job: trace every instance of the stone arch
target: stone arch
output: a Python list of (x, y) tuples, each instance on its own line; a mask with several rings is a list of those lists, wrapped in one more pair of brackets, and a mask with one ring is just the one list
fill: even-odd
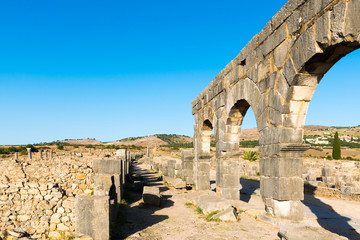
[[(228, 64), (215, 78), (211, 84), (193, 101), (192, 106), (197, 124), (199, 123), (197, 115), (209, 107), (213, 108), (216, 118), (215, 128), (216, 136), (217, 159), (226, 159), (226, 152), (231, 150), (231, 144), (226, 140), (234, 140), (232, 135), (227, 135), (227, 121), (234, 105), (240, 100), (244, 100), (253, 108), (259, 133), (260, 156), (261, 193), (267, 213), (276, 217), (299, 221), (303, 219), (303, 209), (301, 201), (303, 197), (303, 181), (301, 177), (302, 163), (302, 156), (307, 147), (302, 142), (304, 132), (303, 128), (309, 103), (314, 92), (319, 82), (326, 72), (342, 57), (360, 47), (360, 0), (331, 0), (327, 1), (309, 0), (288, 0), (284, 7), (269, 21), (260, 33), (253, 37), (233, 61)], [(224, 161), (223, 172), (231, 172), (235, 168)], [(230, 179), (235, 179), (234, 175), (224, 177)], [(222, 114), (218, 114), (220, 108), (223, 108)]]

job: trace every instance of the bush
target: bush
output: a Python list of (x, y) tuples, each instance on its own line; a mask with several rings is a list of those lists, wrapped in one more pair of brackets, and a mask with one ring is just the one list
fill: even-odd
[(64, 145), (62, 145), (58, 144), (57, 147), (58, 150), (64, 150)]
[(251, 151), (246, 151), (243, 155), (243, 157), (245, 160), (254, 161), (258, 159), (259, 159), (259, 155), (258, 152), (254, 151), (253, 151), (249, 150)]

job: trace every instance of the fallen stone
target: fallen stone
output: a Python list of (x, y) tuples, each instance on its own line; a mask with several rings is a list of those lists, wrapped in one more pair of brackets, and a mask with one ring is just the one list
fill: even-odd
[(144, 204), (152, 206), (160, 206), (161, 198), (160, 191), (158, 187), (144, 186), (143, 191), (143, 200)]
[(179, 189), (186, 188), (186, 182), (178, 178), (164, 177), (165, 180), (168, 184), (176, 189)]
[(196, 197), (197, 198), (193, 199), (193, 203), (201, 208), (205, 214), (207, 214), (214, 211), (222, 211), (231, 207), (231, 205), (229, 201), (227, 200), (212, 194), (207, 194)]
[(223, 221), (236, 221), (240, 220), (238, 215), (237, 210), (235, 207), (230, 207), (225, 210), (214, 215), (213, 218), (216, 219), (218, 218), (219, 219)]

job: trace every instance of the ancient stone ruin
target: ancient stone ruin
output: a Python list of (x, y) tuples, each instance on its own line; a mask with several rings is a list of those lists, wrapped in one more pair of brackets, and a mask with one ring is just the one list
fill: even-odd
[(210, 137), (212, 130), (214, 130), (216, 145), (217, 179), (217, 191), (226, 198), (238, 198), (239, 180), (239, 164), (237, 164), (241, 125), (249, 106), (254, 110), (259, 135), (260, 153), (261, 193), (267, 213), (276, 217), (300, 221), (303, 217), (303, 210), (300, 202), (303, 198), (303, 182), (302, 175), (303, 163), (302, 156), (308, 146), (303, 144), (304, 124), (309, 103), (319, 82), (327, 71), (340, 59), (360, 46), (360, 0), (345, 1), (333, 0), (289, 0), (262, 30), (244, 47), (236, 58), (227, 65), (192, 103), (192, 111), (196, 123), (194, 127), (195, 163), (194, 182), (198, 189), (209, 189)]
[[(44, 158), (41, 150), (36, 154), (27, 149), (28, 157), (20, 158), (16, 152), (15, 159), (0, 160), (0, 237), (10, 236), (14, 237), (29, 236), (33, 239), (66, 239), (75, 236), (87, 235), (95, 239), (110, 239), (110, 225), (117, 217), (118, 205), (122, 198), (124, 182), (129, 173), (131, 161), (142, 156), (122, 149), (114, 153), (110, 151), (93, 153), (86, 152), (73, 154), (72, 152), (67, 153), (50, 151), (50, 158), (47, 157), (48, 149)], [(103, 156), (111, 156), (106, 158)]]

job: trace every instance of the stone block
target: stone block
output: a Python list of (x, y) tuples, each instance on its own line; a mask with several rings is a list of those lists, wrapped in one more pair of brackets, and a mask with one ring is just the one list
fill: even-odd
[(120, 175), (100, 174), (95, 174), (94, 177), (94, 183), (95, 187), (94, 190), (94, 195), (99, 196), (110, 196), (111, 199), (115, 199), (114, 197), (116, 196), (116, 201), (114, 202), (120, 202), (121, 198), (122, 187), (121, 183), (121, 179)]
[(152, 206), (156, 206), (159, 207), (161, 202), (161, 198), (160, 191), (159, 187), (148, 186), (144, 186), (143, 191), (143, 200), (144, 204)]
[(117, 157), (121, 159), (122, 160), (126, 160), (127, 158), (127, 150), (125, 149), (118, 149), (115, 154), (116, 156)]
[[(292, 48), (290, 53), (294, 63), (295, 69), (299, 72), (301, 71), (308, 60), (318, 53), (322, 53), (322, 51), (317, 44), (315, 38), (315, 34), (313, 26), (301, 34), (295, 42)], [(289, 82), (289, 85), (292, 85), (292, 82)]]
[(288, 219), (294, 221), (301, 221), (303, 218), (303, 204), (299, 201), (283, 201), (273, 200), (273, 207), (274, 215), (279, 218)]
[(297, 72), (293, 64), (293, 62), (291, 58), (289, 58), (286, 62), (284, 66), (283, 75), (285, 78), (288, 84), (289, 85), (291, 86), (292, 85), (294, 80), (297, 73)]
[(93, 169), (95, 173), (106, 174), (121, 174), (121, 163), (119, 160), (111, 159), (94, 159), (93, 162)]
[(310, 86), (312, 87), (306, 86), (292, 86), (290, 89), (291, 93), (289, 95), (290, 99), (296, 101), (310, 101), (316, 88), (316, 86)]
[(169, 160), (167, 161), (168, 169), (168, 176), (172, 178), (176, 177), (175, 176), (175, 168), (176, 160)]
[(260, 189), (262, 197), (271, 198), (281, 201), (288, 200), (303, 200), (303, 180), (299, 177), (260, 177), (260, 183), (261, 189)]
[(196, 204), (202, 209), (205, 214), (207, 214), (214, 211), (222, 211), (229, 208), (231, 206), (228, 200), (226, 200), (215, 195), (201, 195), (197, 200), (195, 204)]
[(234, 207), (230, 207), (226, 209), (225, 210), (218, 213), (212, 216), (214, 217), (211, 218), (215, 219), (219, 219), (223, 221), (230, 221), (234, 222), (240, 220), (237, 211), (238, 210)]
[(236, 187), (228, 188), (220, 187), (216, 190), (218, 191), (219, 190), (221, 197), (226, 198), (224, 199), (235, 200), (239, 200), (240, 198), (240, 187), (238, 188), (234, 188)]
[(331, 13), (331, 42), (333, 45), (337, 43), (341, 42), (344, 36), (345, 17), (346, 15), (346, 2), (340, 2), (339, 4), (335, 5), (332, 12)]
[(109, 240), (109, 196), (87, 196), (77, 195), (75, 199), (75, 232), (80, 235), (82, 234), (90, 236), (95, 240)]
[(288, 27), (288, 31), (290, 35), (299, 30), (300, 28), (300, 21), (301, 23), (300, 13), (297, 9), (296, 11), (293, 11), (292, 13), (286, 21)]
[(325, 12), (324, 14), (315, 21), (316, 29), (316, 41), (324, 46), (328, 46), (329, 45), (331, 40), (330, 27), (330, 12)]
[(346, 13), (345, 24), (344, 35), (345, 37), (349, 35), (351, 36), (355, 36), (360, 30), (360, 14), (359, 16), (360, 8), (360, 2), (357, 0), (353, 0), (348, 2), (348, 5)]
[(264, 56), (266, 56), (285, 40), (287, 35), (286, 24), (282, 24), (279, 28), (272, 32), (270, 36), (266, 39), (260, 47), (262, 50), (263, 57)]
[(300, 159), (294, 159), (288, 158), (290, 159), (282, 158), (261, 158), (260, 161), (260, 174), (265, 176), (284, 177), (301, 176), (303, 167), (303, 161), (300, 157)]
[(197, 180), (196, 183), (196, 189), (199, 190), (209, 190), (210, 188), (210, 176), (208, 175), (198, 175), (196, 179)]
[(282, 129), (278, 129), (279, 139), (280, 142), (283, 143), (302, 143), (303, 135), (304, 130), (302, 128), (298, 129), (286, 128), (280, 128)]

